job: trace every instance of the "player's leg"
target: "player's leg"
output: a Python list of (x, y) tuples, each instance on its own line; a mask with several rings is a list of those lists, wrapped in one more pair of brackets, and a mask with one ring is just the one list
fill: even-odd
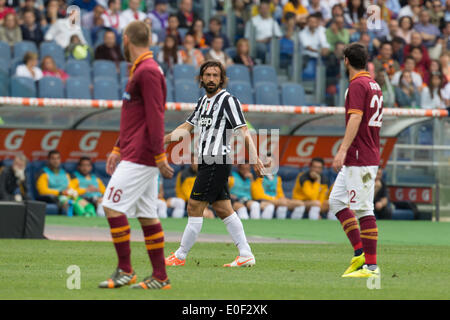
[(168, 199), (168, 206), (172, 208), (173, 208), (172, 215), (173, 218), (183, 218), (185, 213), (186, 204), (184, 200), (180, 198), (174, 197)]
[(304, 201), (305, 207), (305, 208), (308, 212), (308, 218), (311, 220), (316, 220), (320, 219), (321, 206), (320, 201), (316, 200), (306, 200), (308, 201)]
[(249, 219), (249, 216), (247, 206), (243, 203), (237, 200), (232, 202), (232, 206), (234, 211), (238, 213), (239, 218), (245, 220)]
[(261, 209), (261, 218), (263, 219), (267, 219), (269, 220), (273, 218), (275, 210), (275, 205), (272, 203), (268, 201), (261, 201), (260, 205)]
[(209, 202), (201, 201), (190, 198), (188, 201), (187, 209), (188, 213), (188, 221), (186, 226), (180, 243), (180, 247), (165, 260), (166, 265), (176, 266), (185, 264), (185, 260), (188, 254), (192, 247), (195, 243), (202, 228), (203, 220), (203, 213)]
[(362, 244), (365, 256), (365, 264), (361, 270), (358, 270), (347, 276), (352, 277), (358, 277), (379, 276), (380, 271), (377, 265), (377, 256), (376, 251), (377, 247), (378, 233), (373, 203), (375, 179), (378, 167), (374, 166), (368, 166), (366, 167), (349, 167), (352, 171), (348, 178), (348, 183), (354, 185), (355, 187), (351, 193), (352, 197), (350, 199), (350, 208), (355, 211), (355, 213), (359, 220)]
[(330, 212), (335, 215), (340, 222), (344, 231), (346, 234), (354, 250), (354, 256), (351, 261), (350, 265), (344, 273), (344, 275), (348, 274), (360, 268), (364, 263), (364, 257), (358, 224), (355, 214), (348, 208), (349, 199), (347, 189), (346, 180), (347, 168), (343, 167), (338, 174), (332, 191), (329, 200)]
[(260, 203), (258, 201), (248, 200), (246, 204), (247, 209), (250, 211), (250, 218), (253, 219), (260, 219), (261, 211)]
[(156, 201), (158, 217), (161, 218), (167, 218), (167, 204), (165, 200), (163, 199), (157, 199)]
[(231, 263), (223, 266), (230, 267), (251, 266), (255, 264), (255, 259), (253, 255), (250, 247), (248, 243), (242, 223), (239, 217), (232, 207), (230, 199), (221, 200), (215, 201), (212, 205), (216, 213), (222, 220), (226, 226), (227, 230), (231, 236), (235, 245), (239, 251), (239, 256)]
[(288, 209), (292, 211), (291, 218), (292, 219), (302, 219), (306, 208), (305, 202), (301, 200), (293, 199), (287, 199), (288, 205)]

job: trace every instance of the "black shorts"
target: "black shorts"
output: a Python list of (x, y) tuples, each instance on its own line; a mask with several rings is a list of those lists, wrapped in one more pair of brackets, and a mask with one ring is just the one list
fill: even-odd
[(228, 184), (228, 180), (231, 170), (231, 164), (199, 164), (197, 176), (191, 193), (190, 198), (195, 200), (208, 202), (210, 204), (220, 200), (230, 200), (230, 194)]

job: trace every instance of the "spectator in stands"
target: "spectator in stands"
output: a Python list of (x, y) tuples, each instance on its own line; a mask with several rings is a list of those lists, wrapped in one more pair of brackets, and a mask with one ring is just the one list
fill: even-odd
[(77, 34), (73, 34), (70, 38), (70, 42), (66, 49), (65, 50), (65, 54), (67, 58), (69, 58), (79, 60), (90, 59), (88, 58), (92, 56), (91, 53), (91, 49), (87, 44), (83, 44), (80, 38)]
[(398, 107), (405, 108), (415, 108), (420, 106), (420, 94), (418, 88), (414, 84), (412, 79), (411, 72), (403, 71), (400, 77), (398, 86), (394, 86), (396, 101)]
[(199, 17), (193, 10), (193, 1), (191, 0), (181, 0), (177, 14), (178, 19), (180, 24), (179, 27), (181, 28), (185, 28), (189, 29), (191, 27), (195, 20), (199, 19)]
[(14, 46), (15, 43), (22, 41), (22, 34), (21, 29), (18, 24), (17, 14), (9, 13), (5, 16), (3, 25), (0, 26), (0, 41), (3, 41), (7, 43), (11, 46)]
[(188, 32), (190, 34), (194, 37), (195, 41), (195, 48), (200, 49), (208, 48), (210, 45), (206, 44), (206, 36), (203, 31), (204, 27), (204, 23), (202, 19), (198, 19), (193, 22)]
[(223, 33), (221, 32), (222, 24), (220, 17), (215, 16), (215, 17), (210, 18), (209, 23), (209, 29), (205, 34), (206, 45), (211, 46), (211, 45), (213, 38), (218, 36), (222, 38), (224, 44), (223, 48), (225, 49), (229, 47), (229, 40), (227, 36)]
[[(105, 192), (105, 186), (100, 178), (97, 177), (92, 171), (92, 160), (88, 157), (81, 157), (78, 162), (77, 169), (73, 174), (71, 182), (72, 187), (77, 191), (78, 196), (74, 204), (74, 214), (80, 216), (96, 216), (98, 210), (102, 211), (103, 209), (101, 205), (102, 199)], [(100, 215), (104, 215), (102, 212)]]
[(129, 8), (123, 11), (120, 15), (120, 31), (123, 31), (128, 24), (133, 21), (140, 20), (138, 21), (143, 21), (146, 17), (147, 15), (139, 9), (140, 4), (140, 0), (129, 0)]
[(439, 59), (441, 66), (443, 75), (445, 80), (444, 82), (450, 82), (450, 52), (443, 52), (440, 57)]
[(168, 20), (169, 16), (168, 5), (168, 0), (155, 0), (154, 10), (148, 13), (148, 16), (152, 21), (153, 28), (155, 31), (164, 30), (168, 27)]
[(72, 3), (72, 5), (74, 5), (78, 6), (81, 10), (89, 12), (93, 11), (94, 9), (97, 5), (97, 1), (95, 0), (73, 0)]
[(168, 36), (170, 35), (177, 39), (177, 45), (182, 45), (182, 40), (179, 30), (178, 32), (179, 22), (177, 15), (171, 14), (168, 19), (168, 26), (166, 32), (166, 36)]
[(411, 56), (407, 56), (405, 60), (402, 70), (396, 72), (392, 78), (391, 83), (392, 81), (392, 85), (398, 86), (399, 85), (399, 81), (401, 76), (404, 71), (410, 72), (413, 80), (414, 85), (419, 89), (419, 92), (421, 90), (423, 83), (423, 82), (422, 78), (420, 74), (414, 71), (416, 68), (415, 59)]
[(399, 27), (395, 35), (401, 38), (405, 41), (406, 44), (410, 44), (411, 40), (411, 36), (414, 31), (413, 29), (414, 25), (412, 18), (409, 16), (403, 16), (399, 21)]
[(281, 177), (274, 173), (273, 166), (274, 160), (270, 154), (265, 164), (266, 169), (269, 174), (256, 178), (251, 187), (252, 199), (260, 201), (267, 201), (271, 203), (274, 207), (273, 207), (269, 206), (264, 209), (261, 216), (264, 219), (272, 219), (274, 209), (276, 206), (276, 218), (281, 219), (286, 219), (288, 210), (293, 210), (293, 215), (305, 210), (304, 202), (300, 200), (286, 198), (282, 186), (282, 181)]
[(327, 41), (325, 32), (324, 28), (320, 26), (320, 19), (317, 14), (310, 14), (307, 19), (307, 25), (299, 34), (299, 38), (300, 42), (305, 50), (303, 54), (310, 58), (317, 58), (329, 55), (329, 50), (330, 46)]
[(22, 64), (17, 67), (15, 75), (17, 76), (31, 78), (36, 81), (40, 80), (43, 76), (42, 70), (38, 67), (37, 68), (38, 62), (38, 54), (33, 52), (27, 52), (24, 56), (24, 64)]
[(308, 15), (308, 10), (302, 5), (301, 0), (290, 0), (284, 5), (283, 10), (283, 17), (285, 16), (287, 12), (292, 12), (296, 14), (296, 20), (298, 24), (304, 25), (306, 22)]
[(439, 28), (441, 25), (441, 21), (443, 20), (444, 16), (444, 8), (440, 0), (433, 0), (432, 3), (432, 8), (429, 12), (430, 16), (430, 22), (434, 25)]
[(395, 91), (391, 81), (390, 82), (389, 78), (384, 70), (380, 70), (376, 73), (375, 80), (378, 83), (382, 90), (383, 98), (383, 103), (384, 107), (389, 108), (394, 108), (396, 103), (395, 98)]
[(120, 0), (108, 0), (108, 9), (104, 11), (102, 15), (103, 23), (104, 27), (114, 29), (117, 33), (120, 29), (121, 24), (120, 12), (121, 13), (120, 9), (121, 3), (120, 5)]
[(173, 71), (173, 67), (177, 64), (181, 63), (182, 59), (178, 51), (177, 39), (171, 35), (167, 35), (166, 37), (161, 51), (158, 53), (157, 60), (162, 67), (165, 73)]
[(184, 47), (183, 49), (179, 50), (180, 57), (183, 64), (189, 64), (198, 67), (203, 63), (204, 59), (204, 57), (200, 50), (195, 48), (195, 42), (194, 37), (190, 34), (186, 34), (185, 38), (183, 43)]
[(403, 64), (404, 62), (404, 51), (405, 43), (403, 39), (399, 37), (394, 37), (391, 42), (392, 46), (393, 54), (392, 56), (394, 60), (398, 62), (399, 64)]
[(142, 21), (148, 25), (152, 33), (152, 37), (151, 46), (159, 46), (159, 38), (157, 33), (153, 32), (152, 23), (153, 23), (151, 19), (148, 17), (147, 17)]
[(388, 6), (387, 2), (389, 2), (386, 0), (377, 0), (376, 3), (380, 10), (380, 14), (381, 20), (387, 22), (385, 23), (389, 24), (389, 22), (393, 20), (394, 14)]
[(315, 13), (321, 13), (321, 14), (323, 21), (322, 21), (324, 25), (331, 19), (331, 16), (330, 7), (323, 3), (319, 0), (310, 0), (308, 5), (307, 8), (308, 14), (311, 15)]
[(326, 87), (328, 105), (334, 105), (335, 101), (334, 102), (334, 97), (337, 93), (337, 88), (336, 86), (339, 80), (341, 71), (341, 62), (343, 58), (343, 53), (345, 48), (345, 44), (341, 42), (336, 42), (334, 51), (330, 51), (330, 53), (327, 57), (326, 64)]
[(382, 32), (378, 33), (377, 34), (376, 38), (372, 40), (373, 44), (374, 50), (378, 50), (382, 42), (391, 42), (397, 37), (397, 33), (399, 29), (399, 23), (396, 19), (391, 19), (387, 25), (386, 30), (387, 28), (387, 32), (383, 33)]
[(15, 201), (19, 202), (29, 199), (27, 187), (27, 181), (26, 177), (25, 172), (27, 161), (26, 157), (22, 154), (18, 154), (20, 155), (16, 155), (11, 166), (5, 167), (0, 167), (0, 201)]
[(223, 48), (223, 38), (219, 36), (218, 36), (214, 38), (211, 45), (211, 49), (206, 53), (205, 58), (207, 60), (217, 60), (219, 61), (226, 67), (233, 64), (233, 62), (231, 58), (222, 50)]
[(41, 23), (43, 26), (46, 25), (52, 25), (57, 22), (58, 19), (63, 19), (64, 15), (59, 11), (59, 1), (57, 0), (51, 0), (47, 2), (46, 7), (44, 18)]
[(41, 23), (41, 21), (44, 17), (43, 18), (43, 13), (37, 8), (36, 1), (34, 0), (25, 0), (23, 4), (18, 11), (19, 18), (23, 21), (25, 12), (30, 11), (34, 12), (35, 20), (39, 23)]
[(103, 44), (96, 48), (94, 56), (95, 60), (99, 60), (99, 59), (112, 61), (116, 63), (117, 67), (119, 67), (120, 62), (125, 60), (124, 59), (121, 48), (117, 44), (115, 31), (109, 30), (104, 33), (104, 37)]
[(251, 19), (246, 25), (245, 38), (250, 39), (251, 30), (253, 27), (256, 43), (256, 57), (264, 63), (266, 54), (268, 52), (269, 44), (273, 36), (274, 37), (282, 37), (282, 33), (280, 27), (276, 21), (272, 17), (270, 11), (270, 2), (267, 0), (261, 0), (259, 7), (259, 14)]
[(41, 27), (36, 21), (36, 17), (34, 11), (30, 10), (26, 10), (23, 14), (23, 19), (24, 23), (21, 25), (22, 39), (26, 41), (31, 41), (35, 43), (38, 48), (40, 44), (43, 41), (44, 37)]
[(356, 28), (359, 21), (362, 18), (366, 15), (366, 9), (364, 5), (362, 0), (347, 0), (347, 5), (345, 10), (344, 11), (344, 15), (345, 23), (351, 27), (352, 28)]
[(313, 158), (310, 163), (309, 170), (298, 174), (292, 195), (293, 199), (299, 200), (303, 201), (304, 205), (303, 210), (294, 210), (291, 217), (293, 219), (302, 219), (306, 208), (308, 211), (308, 216), (310, 220), (316, 220), (320, 219), (320, 213), (328, 213), (329, 208), (327, 196), (328, 192), (328, 178), (323, 174), (324, 164), (324, 160), (321, 158)]
[(416, 66), (414, 71), (420, 74), (423, 80), (423, 82), (428, 83), (429, 79), (429, 72), (428, 70), (431, 62), (429, 59), (425, 60), (422, 49), (419, 47), (411, 47), (410, 51), (410, 55), (414, 58)]
[(241, 219), (260, 219), (261, 215), (261, 204), (264, 207), (271, 204), (264, 201), (260, 203), (257, 201), (252, 200), (251, 193), (251, 184), (253, 183), (254, 179), (253, 175), (251, 171), (251, 166), (248, 164), (237, 164), (237, 171), (232, 171), (229, 180), (230, 195), (234, 212), (235, 210), (240, 218)]
[(245, 0), (232, 0), (233, 11), (235, 16), (235, 27), (236, 25), (235, 34), (235, 38), (234, 40), (236, 41), (244, 37), (245, 31), (246, 23), (250, 18), (250, 13), (247, 9), (250, 5), (250, 3)]
[(53, 150), (48, 153), (48, 162), (39, 175), (36, 184), (36, 188), (38, 193), (37, 200), (43, 201), (49, 203), (53, 203), (57, 205), (61, 213), (61, 209), (67, 209), (69, 205), (69, 200), (77, 197), (77, 193), (71, 183), (71, 179), (69, 175), (61, 166), (61, 157), (59, 151)]
[(383, 70), (386, 72), (390, 79), (391, 79), (394, 74), (399, 70), (400, 70), (400, 66), (399, 63), (392, 58), (392, 54), (393, 52), (391, 43), (387, 42), (384, 42), (380, 47), (380, 53), (373, 61), (374, 66), (375, 68), (375, 72), (378, 72), (379, 70)]
[(412, 17), (414, 22), (418, 22), (418, 16), (421, 9), (419, 0), (408, 0), (408, 5), (404, 6), (400, 9), (398, 14), (398, 18), (400, 18), (404, 16), (408, 16)]
[(335, 16), (331, 21), (331, 23), (329, 27), (326, 31), (326, 35), (327, 41), (330, 46), (330, 50), (334, 51), (335, 47), (336, 42), (341, 42), (345, 44), (348, 44), (350, 39), (350, 35), (348, 29), (345, 28), (345, 24), (344, 17), (342, 16)]
[(294, 37), (299, 35), (299, 32), (296, 30), (297, 26), (296, 21), (296, 17), (295, 13), (291, 12), (287, 12), (284, 18), (283, 31), (283, 35), (280, 41), (280, 67), (284, 69), (288, 69), (288, 66), (292, 64), (292, 58), (294, 51)]
[(374, 198), (374, 213), (377, 219), (392, 219), (392, 213), (391, 209), (389, 205), (389, 199), (388, 190), (386, 184), (382, 178), (383, 172), (383, 168), (379, 167), (375, 181)]
[[(63, 19), (59, 19), (54, 23), (50, 27), (46, 33), (45, 32), (44, 40), (49, 41), (54, 41), (64, 49), (68, 47), (71, 41), (71, 37), (76, 34), (83, 45), (87, 43), (85, 39), (80, 26), (75, 24), (72, 24), (68, 17)], [(76, 11), (73, 12), (76, 14)]]
[(103, 6), (99, 5), (96, 5), (92, 11), (83, 14), (81, 18), (81, 26), (86, 29), (88, 29), (92, 31), (92, 29), (99, 26), (103, 27), (104, 26), (104, 22), (102, 16), (106, 10)]
[(233, 59), (234, 64), (242, 64), (246, 66), (251, 70), (254, 66), (254, 62), (249, 53), (250, 51), (250, 45), (248, 39), (242, 38), (237, 41), (236, 48), (236, 55)]
[(429, 85), (424, 87), (421, 93), (421, 109), (445, 109), (446, 107), (443, 97), (444, 84), (442, 74), (439, 72), (432, 72)]
[(1, 25), (5, 22), (3, 21), (6, 16), (6, 15), (10, 13), (15, 14), (15, 10), (13, 8), (6, 6), (6, 0), (0, 0), (0, 25)]
[(430, 22), (430, 15), (428, 10), (424, 9), (420, 11), (419, 17), (419, 21), (414, 27), (415, 30), (421, 34), (423, 40), (423, 44), (428, 48), (433, 47), (437, 39), (440, 35), (440, 31), (437, 26), (436, 26)]
[(68, 79), (69, 75), (63, 70), (58, 68), (54, 60), (51, 56), (46, 56), (42, 59), (41, 64), (41, 69), (43, 73), (43, 76), (51, 76), (60, 78), (64, 82)]
[(450, 113), (450, 82), (448, 82), (445, 86), (442, 92), (442, 97), (444, 101), (445, 105)]

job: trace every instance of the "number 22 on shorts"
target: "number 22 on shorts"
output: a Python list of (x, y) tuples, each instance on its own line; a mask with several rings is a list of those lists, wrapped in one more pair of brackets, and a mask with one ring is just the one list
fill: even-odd
[(111, 196), (112, 198), (113, 203), (117, 203), (121, 200), (122, 190), (120, 189), (116, 189), (114, 192), (115, 187), (111, 187), (110, 190), (108, 197), (108, 200), (111, 200)]

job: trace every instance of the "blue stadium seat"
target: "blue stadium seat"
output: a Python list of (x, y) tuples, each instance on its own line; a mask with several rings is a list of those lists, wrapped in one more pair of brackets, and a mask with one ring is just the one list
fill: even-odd
[(198, 84), (193, 80), (194, 79), (190, 80), (184, 79), (186, 80), (176, 80), (175, 83), (175, 102), (194, 103), (199, 99), (199, 91)]
[(236, 47), (229, 47), (225, 49), (224, 48), (224, 52), (232, 59), (234, 59), (237, 55), (237, 51)]
[(10, 74), (13, 75), (17, 74), (16, 73), (16, 70), (18, 66), (23, 64), (23, 59), (21, 58), (15, 58), (11, 60), (10, 70)]
[(169, 102), (174, 102), (174, 92), (173, 85), (171, 81), (167, 81), (167, 78), (166, 81), (166, 86), (167, 96), (166, 101)]
[(178, 31), (183, 42), (185, 36), (189, 30), (187, 29), (189, 28), (178, 28)]
[(271, 82), (275, 84), (279, 84), (278, 83), (277, 75), (275, 70), (272, 66), (268, 65), (257, 65), (253, 67), (252, 75), (253, 73), (253, 86), (257, 86), (255, 85), (261, 82)]
[(99, 177), (105, 185), (106, 186), (109, 181), (111, 177), (106, 172), (106, 162), (102, 161), (98, 161), (93, 163), (93, 170), (97, 177)]
[(65, 170), (67, 173), (72, 174), (76, 171), (78, 163), (76, 162), (66, 162), (62, 164), (62, 166)]
[(122, 98), (124, 91), (125, 93), (126, 86), (128, 82), (129, 78), (127, 77), (123, 77), (124, 78), (121, 78), (120, 82), (121, 96)]
[(394, 209), (392, 213), (392, 220), (414, 220), (414, 213), (412, 210), (406, 209)]
[(300, 168), (296, 167), (287, 166), (279, 167), (278, 174), (281, 178), (283, 183), (283, 190), (285, 194), (286, 197), (291, 198), (292, 196), (293, 189), (295, 185), (297, 176), (301, 172)]
[(280, 104), (280, 100), (278, 88), (276, 84), (271, 82), (261, 82), (255, 85), (255, 100), (256, 104), (274, 105), (278, 105)]
[(97, 31), (95, 35), (95, 42), (93, 46), (94, 49), (103, 44), (104, 42), (104, 35), (107, 30), (108, 29), (102, 28)]
[(64, 86), (63, 82), (60, 78), (56, 77), (48, 76), (44, 77), (38, 81), (38, 87), (39, 97), (42, 98), (64, 98)]
[(227, 77), (229, 78), (229, 81), (242, 81), (249, 82), (250, 84), (251, 79), (249, 70), (246, 66), (238, 64), (233, 64), (235, 65), (230, 65), (226, 70)]
[(306, 104), (305, 95), (304, 89), (303, 86), (297, 83), (282, 83), (281, 86), (281, 101), (283, 105), (296, 106), (302, 106)]
[(92, 97), (91, 93), (90, 86), (91, 83), (90, 78), (78, 77), (69, 77), (66, 81), (66, 98), (73, 99), (91, 99)]
[(93, 63), (93, 76), (94, 78), (99, 77), (108, 77), (116, 79), (118, 75), (115, 63), (109, 60), (95, 60)]
[(18, 58), (23, 59), (25, 53), (30, 51), (33, 52), (38, 53), (38, 51), (37, 47), (35, 43), (30, 41), (22, 41), (14, 44), (13, 49), (14, 54), (14, 58)]
[(233, 95), (237, 97), (241, 103), (246, 104), (254, 104), (254, 100), (253, 91), (250, 82), (240, 81), (230, 81), (228, 85), (228, 91)]
[(55, 42), (51, 41), (49, 42), (45, 42), (41, 43), (39, 50), (40, 58), (41, 62), (45, 56), (51, 56), (54, 60), (58, 68), (63, 69), (64, 69), (65, 65), (65, 56), (63, 48), (62, 48)]
[(88, 62), (84, 60), (81, 60), (69, 59), (66, 64), (65, 69), (66, 73), (72, 77), (80, 77), (91, 78), (91, 69)]
[(0, 41), (0, 58), (8, 62), (10, 61), (12, 57), (11, 56), (11, 48), (8, 43), (4, 41)]
[(11, 96), (14, 97), (31, 97), (33, 98), (37, 96), (37, 93), (35, 81), (33, 79), (25, 77), (13, 76), (11, 79), (10, 85), (11, 91)]
[(125, 61), (121, 61), (120, 64), (120, 78), (128, 77), (129, 75), (129, 68), (130, 64), (129, 63)]
[(194, 77), (197, 73), (195, 68), (193, 65), (183, 64), (178, 64), (173, 67), (173, 77), (175, 81), (183, 79), (194, 80)]
[(0, 68), (0, 96), (9, 96), (10, 89), (9, 88), (10, 77), (9, 75), (9, 71), (10, 70), (6, 71)]
[(310, 57), (303, 71), (302, 76), (302, 80), (305, 81), (311, 81), (315, 80), (316, 76), (316, 73), (317, 59), (311, 58)]
[(9, 75), (10, 69), (10, 65), (11, 61), (9, 60), (3, 59), (0, 55), (0, 70), (3, 71)]
[(94, 99), (117, 100), (121, 99), (120, 98), (119, 93), (119, 86), (118, 81), (114, 79), (116, 78), (102, 77), (98, 77), (94, 79)]
[(82, 33), (86, 41), (89, 46), (90, 47), (92, 48), (93, 47), (93, 43), (91, 35), (91, 30), (86, 28), (80, 28), (82, 29)]
[(157, 60), (157, 58), (161, 49), (158, 45), (152, 45), (150, 48), (151, 52), (152, 51), (154, 59)]

